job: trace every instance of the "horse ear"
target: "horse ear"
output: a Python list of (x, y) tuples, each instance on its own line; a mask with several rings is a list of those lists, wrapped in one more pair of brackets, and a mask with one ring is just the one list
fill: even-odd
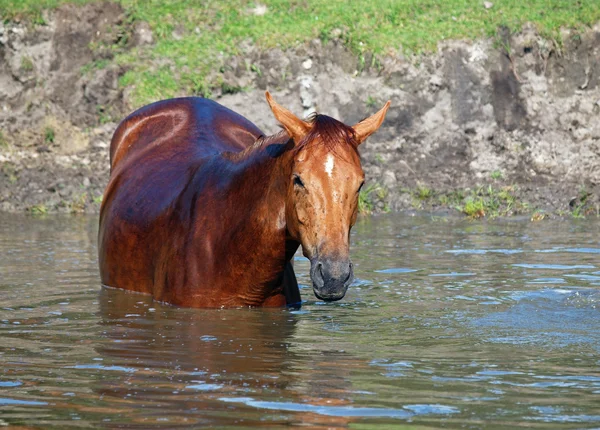
[(305, 135), (306, 135), (312, 126), (296, 116), (290, 111), (276, 103), (268, 91), (265, 94), (267, 101), (275, 117), (281, 124), (296, 143), (300, 142)]
[(373, 115), (365, 119), (353, 126), (358, 144), (362, 143), (365, 139), (378, 130), (382, 123), (386, 115), (388, 109), (392, 101), (387, 101), (387, 102), (382, 109)]

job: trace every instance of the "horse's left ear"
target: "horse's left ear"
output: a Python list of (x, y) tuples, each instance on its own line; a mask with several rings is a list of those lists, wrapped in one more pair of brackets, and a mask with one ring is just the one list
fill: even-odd
[(378, 130), (382, 123), (386, 115), (388, 109), (392, 101), (387, 101), (387, 102), (382, 109), (373, 115), (365, 119), (353, 126), (358, 144), (362, 143), (365, 139)]
[(295, 143), (298, 144), (310, 130), (311, 125), (294, 115), (292, 112), (276, 103), (268, 91), (265, 94), (267, 101), (275, 117), (286, 130)]

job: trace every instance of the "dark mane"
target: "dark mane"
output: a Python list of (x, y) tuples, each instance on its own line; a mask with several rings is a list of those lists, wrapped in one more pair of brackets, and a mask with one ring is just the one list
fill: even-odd
[[(358, 146), (353, 128), (335, 119), (328, 116), (315, 113), (308, 118), (307, 122), (312, 125), (311, 129), (301, 141), (295, 145), (292, 150), (297, 152), (316, 143), (324, 145), (335, 155), (339, 157), (339, 153), (335, 151), (339, 145), (347, 145), (358, 153)], [(282, 130), (279, 132), (270, 136), (261, 135), (253, 145), (240, 152), (228, 153), (225, 155), (232, 160), (241, 160), (246, 158), (258, 148), (266, 148), (271, 157), (276, 157), (285, 151), (290, 138), (286, 130)]]
[(344, 143), (357, 150), (358, 145), (356, 139), (355, 132), (352, 128), (337, 120), (328, 116), (315, 113), (309, 117), (308, 121), (312, 126), (311, 130), (307, 134), (302, 141), (298, 144), (296, 149), (299, 150), (313, 142), (320, 141), (320, 143), (326, 146), (329, 151), (335, 152), (337, 146)]

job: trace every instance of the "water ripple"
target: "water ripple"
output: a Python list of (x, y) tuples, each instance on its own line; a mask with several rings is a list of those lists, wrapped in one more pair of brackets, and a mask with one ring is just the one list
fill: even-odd
[(342, 417), (383, 417), (407, 419), (416, 415), (443, 414), (449, 414), (458, 413), (460, 410), (454, 407), (434, 404), (423, 404), (407, 405), (402, 409), (371, 408), (347, 406), (327, 406), (321, 405), (303, 404), (291, 402), (263, 401), (258, 401), (248, 397), (225, 397), (218, 399), (224, 402), (231, 403), (241, 403), (255, 408), (297, 412), (309, 412), (322, 415)]

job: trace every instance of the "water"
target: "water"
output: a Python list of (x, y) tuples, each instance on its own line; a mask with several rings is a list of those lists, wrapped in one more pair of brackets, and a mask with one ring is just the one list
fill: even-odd
[(210, 426), (226, 428), (279, 428), (292, 424), (313, 428), (397, 428), (402, 425), (421, 427), (485, 427), (592, 428), (600, 426), (600, 224), (594, 221), (515, 221), (475, 222), (392, 215), (361, 220), (353, 231), (353, 256), (357, 278), (343, 302), (327, 304), (317, 301), (308, 285), (308, 261), (295, 258), (305, 303), (301, 310), (204, 310), (182, 309), (154, 303), (146, 296), (100, 288), (96, 260), (96, 218), (72, 217), (37, 219), (1, 214), (0, 223), (0, 424), (63, 428), (177, 428)]

